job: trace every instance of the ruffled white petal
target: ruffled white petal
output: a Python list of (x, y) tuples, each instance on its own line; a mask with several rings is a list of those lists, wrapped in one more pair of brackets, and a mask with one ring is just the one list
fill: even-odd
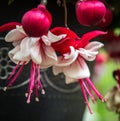
[(85, 78), (90, 77), (90, 73), (87, 65), (83, 58), (82, 58), (79, 56), (75, 62), (67, 66), (60, 67), (56, 66), (53, 66), (53, 71), (54, 75), (56, 75), (62, 72), (63, 72), (66, 78), (66, 83), (71, 83), (77, 81), (78, 79), (82, 79)]
[(45, 55), (54, 60), (57, 61), (57, 56), (55, 51), (51, 46), (43, 45), (43, 50), (45, 54)]
[[(13, 49), (11, 51), (10, 50), (8, 54), (11, 60), (16, 64), (18, 64), (20, 61), (22, 65), (23, 62), (26, 62), (26, 64), (30, 61), (30, 57), (28, 56), (25, 60), (22, 56), (21, 58), (21, 54), (20, 56), (19, 54), (20, 46), (19, 45), (17, 46)], [(16, 54), (19, 55), (18, 58), (17, 58)]]
[(91, 42), (87, 45), (85, 47), (86, 50), (89, 50), (95, 52), (93, 51), (98, 51), (100, 48), (104, 46), (104, 44), (100, 42), (94, 41), (95, 42)]
[(52, 33), (49, 31), (48, 30), (48, 35), (47, 36), (43, 35), (42, 38), (43, 42), (47, 45), (51, 45), (51, 43), (57, 42), (62, 39), (66, 37), (66, 34), (62, 34), (57, 36)]
[[(41, 52), (40, 48), (40, 44), (38, 40), (35, 40), (37, 41), (33, 44), (35, 45), (30, 46), (30, 54), (31, 58), (34, 63), (39, 64), (42, 62)], [(34, 40), (33, 39), (33, 41), (34, 41)]]
[(16, 29), (22, 33), (27, 36), (27, 35), (24, 30), (22, 26), (17, 25), (16, 28)]
[(9, 32), (8, 33), (5, 37), (5, 41), (10, 42), (18, 41), (24, 38), (26, 35), (22, 33), (18, 30), (16, 29), (14, 29)]
[(78, 79), (71, 78), (67, 76), (65, 78), (65, 83), (68, 84), (76, 82), (78, 82)]
[(79, 48), (79, 50), (78, 51), (81, 56), (85, 59), (89, 61), (93, 61), (96, 57), (97, 53), (98, 55), (98, 51), (103, 45), (103, 44), (99, 42), (91, 42), (86, 46), (84, 47), (86, 48)]
[(57, 60), (57, 56), (55, 52), (52, 48), (52, 47), (47, 46), (43, 45), (42, 44), (41, 52), (42, 60), (41, 64), (41, 68), (47, 68), (54, 65), (55, 64)]
[(63, 72), (63, 68), (61, 67), (53, 66), (52, 71), (53, 69), (53, 74), (55, 75), (59, 75), (58, 74)]
[(71, 78), (78, 79), (82, 79), (90, 76), (90, 73), (87, 65), (85, 61), (83, 60), (85, 59), (83, 59), (79, 56), (75, 62), (70, 65), (66, 67), (63, 67), (63, 71), (65, 75)]
[(78, 51), (74, 51), (76, 50), (71, 46), (70, 48), (71, 52), (69, 53), (64, 54), (63, 56), (59, 56), (56, 63), (55, 62), (55, 66), (61, 67), (64, 66), (68, 66), (73, 63), (75, 63), (73, 62), (77, 59), (78, 55)]

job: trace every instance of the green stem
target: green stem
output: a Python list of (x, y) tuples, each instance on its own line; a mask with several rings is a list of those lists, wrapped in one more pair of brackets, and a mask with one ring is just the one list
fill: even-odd
[(47, 5), (47, 0), (41, 0), (40, 3), (44, 5)]
[(64, 9), (65, 17), (65, 22), (64, 20), (65, 27), (69, 28), (68, 27), (67, 22), (67, 9), (66, 0), (63, 0)]

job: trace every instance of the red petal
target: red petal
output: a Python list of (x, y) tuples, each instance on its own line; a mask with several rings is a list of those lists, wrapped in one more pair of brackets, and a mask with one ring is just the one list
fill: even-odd
[(2, 32), (14, 29), (15, 27), (16, 29), (16, 25), (21, 25), (21, 23), (17, 22), (10, 22), (5, 24), (1, 26), (0, 27), (0, 32)]
[(52, 29), (51, 28), (51, 32), (56, 35), (66, 34), (67, 36), (65, 37), (76, 38), (80, 38), (75, 34), (76, 33), (68, 28), (64, 27), (56, 27)]
[(51, 28), (51, 32), (56, 35), (66, 34), (66, 37), (57, 42), (52, 43), (52, 47), (59, 53), (62, 54), (66, 53), (70, 51), (70, 46), (76, 47), (74, 46), (76, 46), (75, 39), (79, 38), (74, 31), (70, 30), (69, 28), (63, 27), (56, 27), (52, 29)]
[(103, 35), (108, 33), (106, 32), (100, 31), (98, 30), (94, 30), (96, 31), (89, 32), (85, 34), (81, 37), (80, 41), (78, 41), (77, 46), (77, 48), (79, 48), (83, 47), (88, 44), (88, 42), (92, 39), (93, 39), (98, 36)]

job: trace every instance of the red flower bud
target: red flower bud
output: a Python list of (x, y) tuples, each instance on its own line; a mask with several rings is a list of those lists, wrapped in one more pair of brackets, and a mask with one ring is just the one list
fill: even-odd
[(94, 26), (103, 19), (104, 16), (106, 11), (106, 7), (105, 7), (104, 3), (100, 2), (102, 1), (94, 0), (90, 0), (86, 1), (78, 1), (76, 4), (76, 16), (79, 23), (85, 26)]
[(52, 18), (51, 15), (46, 9), (44, 5), (40, 4), (38, 7), (31, 10), (25, 13), (23, 17), (22, 18), (22, 22), (23, 28), (28, 35), (29, 36), (35, 37), (39, 37), (47, 33), (48, 29), (49, 29), (52, 22)]
[(98, 27), (108, 27), (111, 23), (113, 18), (112, 11), (109, 9), (107, 9), (105, 15), (100, 23), (97, 24)]

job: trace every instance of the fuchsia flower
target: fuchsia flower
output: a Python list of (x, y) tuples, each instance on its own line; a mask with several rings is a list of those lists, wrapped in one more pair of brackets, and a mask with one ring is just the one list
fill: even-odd
[(12, 30), (6, 35), (5, 40), (8, 42), (12, 42), (14, 46), (14, 47), (8, 54), (10, 58), (13, 62), (17, 64), (13, 70), (8, 80), (10, 80), (9, 84), (3, 89), (5, 90), (13, 84), (25, 65), (31, 61), (32, 61), (32, 63), (30, 73), (30, 79), (28, 89), (26, 96), (28, 97), (27, 102), (28, 103), (30, 102), (30, 98), (33, 91), (34, 92), (36, 97), (36, 101), (38, 101), (38, 90), (41, 89), (43, 94), (44, 93), (45, 93), (41, 82), (40, 79), (40, 68), (47, 68), (53, 65), (57, 60), (57, 56), (54, 50), (51, 46), (47, 45), (42, 41), (41, 36), (47, 33), (52, 21), (51, 14), (46, 10), (45, 6), (40, 4), (38, 7), (31, 10), (25, 13), (22, 19), (22, 24), (17, 22), (11, 22), (7, 24), (0, 26), (0, 32), (2, 32), (6, 30)]
[[(92, 83), (89, 77), (90, 77), (90, 74), (89, 69), (85, 61), (85, 60), (89, 61), (93, 61), (98, 53), (98, 51), (103, 45), (102, 43), (94, 41), (95, 42), (90, 42), (88, 41), (100, 35), (106, 34), (104, 33), (106, 32), (98, 31), (94, 31), (84, 34), (81, 38), (77, 36), (74, 32), (67, 28), (61, 27), (58, 27), (54, 28), (50, 31), (49, 32), (48, 36), (42, 36), (43, 41), (48, 41), (49, 44), (54, 48), (56, 52), (58, 52), (60, 56), (58, 56), (57, 62), (54, 64), (53, 69), (53, 73), (56, 75), (62, 72), (65, 76), (65, 80), (67, 84), (72, 83), (78, 81), (80, 85), (85, 101), (91, 113), (92, 113), (92, 110), (90, 108), (87, 97), (86, 92), (86, 90), (93, 102), (97, 100), (96, 99), (94, 96), (93, 91), (103, 102), (104, 100), (104, 99), (101, 94), (100, 94)], [(58, 36), (62, 36), (63, 35), (65, 36), (60, 40), (56, 41), (56, 39)], [(52, 35), (52, 40), (51, 38)]]
[(13, 73), (11, 76), (15, 73), (18, 68), (18, 65), (21, 65), (21, 66), (16, 74), (10, 82), (5, 89), (13, 84), (19, 74), (22, 70), (23, 67), (32, 60), (31, 71), (30, 76), (30, 80), (28, 90), (28, 99), (27, 101), (29, 104), (30, 100), (30, 96), (33, 90), (36, 96), (36, 100), (38, 96), (36, 89), (37, 90), (41, 87), (43, 94), (44, 92), (42, 85), (40, 81), (40, 68), (47, 68), (51, 66), (57, 61), (57, 57), (55, 52), (53, 48), (52, 47), (45, 44), (40, 37), (31, 37), (27, 36), (21, 26), (17, 26), (17, 28), (12, 30), (6, 35), (5, 40), (8, 42), (13, 42), (14, 47), (8, 54), (10, 58), (13, 62), (17, 64), (17, 66), (14, 68)]

